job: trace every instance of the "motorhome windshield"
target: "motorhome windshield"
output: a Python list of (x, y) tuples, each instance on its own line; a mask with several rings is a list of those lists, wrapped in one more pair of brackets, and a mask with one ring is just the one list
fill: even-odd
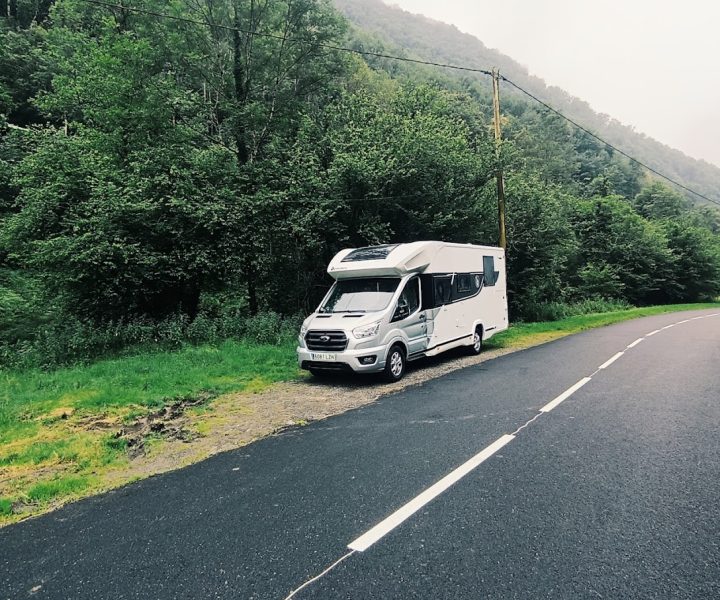
[(320, 308), (318, 312), (329, 313), (358, 312), (374, 312), (383, 310), (388, 306), (400, 282), (400, 278), (364, 278), (360, 279), (350, 279), (337, 281), (332, 291), (325, 302)]

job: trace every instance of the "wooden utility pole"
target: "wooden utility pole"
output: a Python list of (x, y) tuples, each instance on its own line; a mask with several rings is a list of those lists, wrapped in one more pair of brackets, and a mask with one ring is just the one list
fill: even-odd
[(493, 68), (492, 72), (493, 90), (494, 127), (495, 143), (495, 150), (497, 165), (496, 175), (497, 185), (498, 208), (499, 246), (506, 250), (507, 246), (505, 223), (505, 200), (504, 183), (501, 159), (501, 146), (502, 140), (500, 116), (499, 77), (499, 72), (497, 68)]

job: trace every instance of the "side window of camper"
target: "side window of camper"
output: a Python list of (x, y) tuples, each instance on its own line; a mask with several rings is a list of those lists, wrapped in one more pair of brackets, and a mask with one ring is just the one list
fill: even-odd
[(471, 297), (475, 295), (479, 292), (481, 285), (481, 275), (478, 273), (458, 273), (456, 276), (456, 288), (453, 295), (453, 300), (459, 300)]
[(434, 306), (440, 306), (448, 303), (451, 299), (452, 287), (452, 278), (449, 276), (436, 276), (433, 278), (434, 300)]
[(422, 274), (420, 277), (421, 287), (422, 305), (423, 309), (430, 309), (434, 307), (434, 277), (430, 274)]
[(493, 256), (483, 256), (483, 266), (485, 282), (485, 286), (494, 286), (497, 281), (498, 273), (495, 269)]
[(457, 291), (459, 295), (462, 295), (469, 292), (473, 292), (472, 283), (472, 276), (468, 273), (464, 274), (457, 274)]

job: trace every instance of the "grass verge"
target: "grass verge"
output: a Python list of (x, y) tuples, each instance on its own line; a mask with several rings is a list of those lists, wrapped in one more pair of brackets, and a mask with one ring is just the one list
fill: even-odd
[[(229, 392), (254, 392), (264, 390), (276, 382), (300, 377), (292, 345), (271, 346), (229, 341), (217, 346), (190, 347), (174, 352), (163, 352), (99, 361), (93, 364), (44, 372), (35, 370), (0, 373), (0, 525), (10, 523), (60, 504), (110, 487), (108, 475), (113, 474), (113, 486), (138, 476), (130, 474), (127, 441), (116, 436), (119, 430), (141, 420), (151, 421), (152, 414), (179, 401), (207, 400)], [(520, 323), (488, 341), (488, 348), (524, 348), (585, 330), (635, 318), (678, 311), (720, 307), (720, 303), (649, 307), (575, 316), (552, 322)], [(148, 437), (146, 450), (163, 453), (163, 437), (153, 434)], [(188, 410), (197, 414), (212, 408), (199, 403)], [(204, 435), (201, 420), (194, 433)], [(232, 419), (243, 418), (238, 406)]]
[(242, 342), (227, 341), (217, 346), (188, 347), (176, 352), (161, 352), (99, 361), (95, 363), (45, 372), (38, 370), (0, 372), (0, 525), (42, 511), (53, 504), (86, 495), (103, 488), (102, 473), (107, 469), (121, 467), (128, 459), (124, 441), (115, 436), (122, 427), (181, 399), (187, 401), (196, 398), (209, 399), (227, 392), (263, 390), (275, 382), (297, 378), (298, 371), (292, 346), (255, 345)]

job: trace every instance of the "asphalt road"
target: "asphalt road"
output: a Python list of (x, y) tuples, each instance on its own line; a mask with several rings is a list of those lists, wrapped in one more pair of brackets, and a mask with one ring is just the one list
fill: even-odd
[[(373, 404), (251, 445), (0, 530), (0, 598), (174, 598), (281, 599), (343, 557), (333, 569), (294, 595), (294, 599), (637, 598), (720, 598), (720, 317), (708, 310), (646, 318), (588, 332), (492, 360), (384, 398)], [(348, 545), (461, 465), (506, 434), (515, 434), (511, 441), (368, 548), (348, 555)], [(539, 410), (587, 376), (592, 379), (546, 413)], [(705, 317), (679, 324), (646, 337), (650, 332), (692, 317)], [(597, 369), (623, 350), (613, 363)]]

